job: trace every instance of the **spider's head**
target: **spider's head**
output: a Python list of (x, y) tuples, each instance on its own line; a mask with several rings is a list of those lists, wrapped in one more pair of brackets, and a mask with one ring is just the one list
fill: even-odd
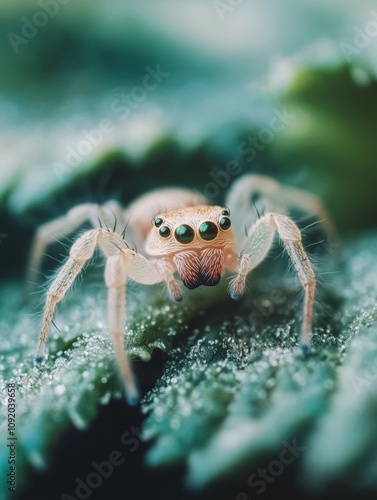
[(190, 207), (166, 213), (158, 214), (152, 222), (153, 226), (148, 236), (145, 249), (152, 256), (163, 256), (173, 261), (179, 273), (184, 284), (189, 288), (195, 288), (201, 285), (217, 285), (223, 271), (224, 264), (224, 250), (234, 247), (234, 236), (231, 226), (230, 214), (228, 209), (220, 206), (198, 206)]
[(188, 207), (178, 210), (157, 215), (152, 222), (153, 226), (146, 240), (146, 251), (153, 256), (158, 256), (172, 254), (185, 250), (202, 249), (206, 247), (221, 248), (232, 246), (234, 242), (234, 237), (231, 229), (231, 224), (230, 213), (228, 209), (220, 206), (197, 206), (195, 207)]

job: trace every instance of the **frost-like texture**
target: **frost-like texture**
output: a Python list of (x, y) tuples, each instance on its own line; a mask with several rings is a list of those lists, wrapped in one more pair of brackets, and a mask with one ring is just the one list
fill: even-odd
[(349, 251), (349, 279), (345, 292), (346, 299), (342, 312), (343, 329), (348, 330), (353, 339), (347, 350), (343, 365), (339, 369), (337, 375), (337, 390), (333, 397), (329, 411), (323, 414), (315, 431), (308, 440), (309, 452), (303, 465), (303, 481), (312, 488), (335, 483), (348, 484), (352, 488), (359, 489), (368, 488), (377, 489), (377, 428), (376, 424), (377, 406), (377, 264), (375, 253), (377, 239), (364, 237)]
[[(377, 404), (375, 385), (377, 370), (377, 342), (375, 321), (377, 317), (377, 266), (374, 250), (377, 246), (377, 237), (367, 237), (347, 249), (346, 268), (335, 280), (338, 287), (343, 285), (343, 304), (334, 311), (322, 304), (317, 304), (318, 319), (313, 338), (313, 352), (306, 360), (297, 350), (295, 317), (296, 302), (288, 293), (271, 314), (271, 300), (258, 303), (259, 324), (246, 323), (243, 315), (219, 326), (207, 326), (195, 332), (187, 345), (176, 349), (164, 375), (144, 401), (144, 408), (149, 414), (144, 427), (144, 437), (156, 439), (147, 457), (150, 464), (165, 464), (178, 459), (188, 460), (188, 482), (194, 489), (231, 475), (257, 469), (260, 462), (278, 456), (285, 443), (298, 441), (304, 451), (300, 460), (301, 469), (297, 480), (312, 491), (320, 491), (338, 483), (349, 483), (350, 491), (367, 486), (376, 486), (377, 434), (375, 419)], [(255, 312), (249, 296), (244, 306)]]
[[(26, 476), (27, 464), (43, 470), (48, 464), (50, 456), (55, 451), (64, 432), (71, 424), (80, 429), (86, 428), (98, 413), (101, 404), (107, 404), (113, 398), (122, 398), (122, 387), (116, 372), (113, 349), (106, 330), (106, 293), (104, 285), (92, 286), (80, 284), (79, 288), (58, 307), (56, 321), (59, 331), (52, 327), (48, 343), (49, 359), (41, 366), (35, 366), (33, 361), (36, 350), (39, 322), (30, 307), (21, 307), (20, 285), (4, 284), (0, 292), (1, 316), (0, 364), (1, 414), (6, 416), (7, 384), (14, 381), (16, 385), (16, 407), (17, 467), (18, 487), (22, 486)], [(185, 329), (187, 308), (160, 301), (148, 302), (141, 289), (129, 294), (132, 300), (128, 307), (130, 322), (126, 335), (125, 343), (131, 358), (140, 357), (145, 360), (149, 359), (154, 349), (168, 349), (176, 333)], [(7, 452), (3, 449), (0, 453), (0, 471), (4, 478), (9, 469)], [(7, 437), (7, 421), (2, 418), (0, 433)]]
[[(64, 327), (65, 333), (53, 334), (49, 345), (50, 357), (42, 367), (34, 367), (33, 362), (37, 337), (33, 332), (37, 333), (36, 323), (28, 313), (24, 312), (20, 321), (15, 320), (15, 326), (2, 320), (1, 365), (1, 389), (5, 391), (7, 381), (16, 382), (17, 438), (18, 450), (37, 467), (44, 467), (47, 462), (48, 454), (53, 450), (60, 435), (72, 421), (79, 428), (84, 428), (96, 413), (100, 402), (108, 400), (111, 392), (115, 392), (117, 385), (114, 381), (113, 372), (113, 358), (110, 343), (100, 332), (101, 326), (88, 314), (82, 318), (80, 333), (73, 326), (80, 309), (78, 307)], [(17, 299), (16, 290), (9, 286), (4, 286), (2, 292), (3, 318), (17, 312)], [(95, 317), (94, 303), (86, 296), (83, 303)], [(4, 427), (1, 431), (6, 435)]]
[[(298, 348), (298, 336), (301, 302), (297, 280), (280, 274), (284, 264), (270, 262), (251, 277), (249, 290), (243, 300), (237, 303), (231, 300), (226, 293), (226, 278), (217, 288), (203, 288), (187, 293), (183, 304), (173, 304), (167, 300), (161, 287), (130, 287), (127, 309), (129, 323), (125, 343), (132, 358), (150, 359), (154, 349), (166, 350), (168, 359), (163, 376), (141, 402), (147, 416), (143, 432), (144, 438), (153, 442), (146, 459), (150, 466), (184, 463), (188, 465), (187, 484), (196, 489), (228, 478), (241, 477), (244, 483), (251, 471), (280, 454), (286, 443), (297, 443), (302, 451), (297, 459), (296, 480), (311, 491), (322, 491), (339, 484), (349, 483), (349, 490), (375, 486), (377, 455), (377, 430), (374, 423), (377, 407), (375, 384), (376, 372), (377, 265), (375, 255), (377, 236), (371, 235), (345, 247), (345, 267), (335, 274), (324, 275), (327, 285), (318, 295), (316, 324), (311, 355), (305, 359)], [(97, 414), (100, 405), (121, 397), (121, 385), (116, 374), (112, 347), (106, 331), (106, 292), (102, 284), (80, 284), (57, 309), (56, 323), (61, 331), (52, 328), (48, 359), (43, 367), (34, 367), (33, 360), (37, 339), (38, 321), (28, 308), (20, 309), (19, 287), (15, 284), (3, 285), (1, 292), (1, 337), (0, 354), (1, 388), (5, 391), (7, 381), (14, 380), (17, 386), (18, 475), (21, 481), (29, 467), (44, 468), (66, 430), (71, 424), (81, 429), (87, 427)], [(6, 470), (6, 455), (1, 453), (0, 468)], [(143, 362), (138, 371), (148, 370), (148, 364)], [(6, 433), (5, 422), (1, 432)]]

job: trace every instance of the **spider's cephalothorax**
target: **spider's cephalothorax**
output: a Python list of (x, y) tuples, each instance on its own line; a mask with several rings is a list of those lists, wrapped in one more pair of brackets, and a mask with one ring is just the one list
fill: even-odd
[[(277, 233), (292, 261), (305, 293), (302, 325), (300, 339), (302, 347), (307, 350), (310, 343), (315, 289), (316, 283), (313, 269), (302, 244), (300, 230), (286, 214), (289, 208), (297, 208), (312, 214), (323, 221), (328, 232), (334, 232), (325, 211), (317, 198), (302, 191), (283, 186), (267, 177), (248, 175), (236, 180), (226, 197), (226, 207), (210, 205), (204, 197), (192, 191), (180, 188), (155, 190), (139, 198), (126, 209), (122, 209), (117, 202), (111, 201), (102, 206), (87, 204), (77, 206), (70, 210), (67, 215), (44, 225), (38, 230), (31, 253), (29, 265), (29, 282), (33, 282), (46, 246), (51, 242), (70, 233), (88, 219), (94, 228), (83, 233), (72, 246), (68, 258), (48, 290), (38, 345), (37, 361), (43, 359), (48, 335), (56, 305), (64, 296), (98, 245), (106, 258), (105, 281), (108, 291), (108, 328), (115, 350), (119, 370), (123, 379), (127, 397), (130, 402), (138, 401), (138, 392), (123, 343), (125, 320), (126, 280), (131, 279), (139, 283), (149, 285), (164, 281), (171, 298), (179, 302), (183, 297), (180, 284), (176, 280), (177, 273), (186, 288), (193, 289), (202, 285), (213, 286), (219, 282), (225, 270), (235, 273), (229, 284), (229, 292), (232, 298), (237, 299), (244, 293), (247, 275), (267, 256)], [(127, 225), (127, 232), (117, 232), (116, 227), (109, 231), (114, 219)], [(254, 206), (256, 197), (265, 214), (260, 217)], [(131, 249), (132, 244), (136, 244), (138, 251)]]
[(150, 256), (163, 258), (176, 268), (184, 285), (191, 290), (201, 285), (215, 286), (220, 280), (227, 262), (234, 259), (234, 236), (231, 226), (230, 213), (228, 209), (217, 206), (209, 206), (190, 207), (158, 215), (154, 220), (153, 228), (148, 235), (145, 246), (145, 250)]

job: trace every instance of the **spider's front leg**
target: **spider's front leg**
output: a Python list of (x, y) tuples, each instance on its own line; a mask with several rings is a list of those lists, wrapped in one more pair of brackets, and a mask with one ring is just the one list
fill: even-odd
[(130, 404), (136, 404), (139, 398), (138, 391), (134, 379), (128, 358), (123, 345), (126, 314), (126, 281), (128, 277), (139, 283), (149, 285), (161, 282), (164, 279), (153, 264), (140, 254), (133, 250), (127, 249), (121, 249), (116, 253), (108, 257), (105, 270), (105, 280), (108, 290), (108, 323), (109, 333), (114, 346), (118, 367), (120, 373), (124, 383), (127, 399)]
[(300, 342), (303, 351), (307, 352), (309, 348), (312, 326), (314, 301), (316, 285), (315, 273), (302, 244), (301, 233), (296, 224), (287, 216), (276, 213), (269, 213), (260, 218), (251, 228), (245, 243), (244, 243), (237, 274), (230, 283), (230, 293), (233, 299), (237, 299), (241, 297), (244, 291), (246, 279), (247, 275), (265, 259), (273, 243), (275, 233), (277, 232), (285, 247), (292, 261), (301, 284), (305, 292), (303, 316), (301, 331)]
[(105, 273), (105, 280), (108, 288), (109, 326), (109, 331), (114, 347), (119, 369), (123, 379), (127, 397), (130, 403), (135, 403), (139, 397), (127, 356), (124, 350), (123, 343), (125, 321), (126, 295), (125, 285), (126, 279), (130, 278), (142, 284), (153, 284), (163, 281), (164, 277), (159, 273), (155, 266), (144, 257), (128, 247), (120, 235), (106, 229), (94, 229), (86, 232), (75, 242), (70, 251), (70, 256), (59, 272), (48, 291), (44, 311), (40, 333), (36, 361), (41, 362), (44, 358), (48, 335), (56, 306), (63, 298), (86, 262), (91, 258), (97, 243), (107, 258)]
[(61, 301), (88, 259), (92, 257), (101, 230), (90, 230), (86, 232), (75, 242), (70, 251), (70, 255), (67, 261), (63, 266), (54, 280), (47, 293), (44, 311), (37, 350), (36, 362), (41, 362), (45, 356), (46, 345), (49, 331), (55, 310), (57, 304)]

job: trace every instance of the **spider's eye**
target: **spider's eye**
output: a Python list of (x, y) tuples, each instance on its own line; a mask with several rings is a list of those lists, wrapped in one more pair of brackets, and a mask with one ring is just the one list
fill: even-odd
[(199, 228), (199, 233), (201, 237), (205, 240), (212, 240), (216, 237), (218, 233), (218, 229), (217, 225), (212, 222), (208, 221), (206, 221), (201, 224)]
[(221, 215), (228, 216), (230, 215), (230, 213), (229, 209), (224, 209), (221, 211)]
[(178, 242), (180, 243), (187, 244), (191, 242), (194, 238), (195, 232), (194, 234), (194, 230), (189, 226), (184, 224), (179, 226), (178, 226), (175, 231), (175, 236)]
[(230, 228), (231, 226), (231, 221), (229, 217), (222, 217), (220, 220), (220, 227), (222, 230), (226, 230)]
[(163, 219), (159, 217), (157, 217), (154, 221), (155, 228), (156, 227), (160, 227), (162, 225), (163, 221)]
[(162, 226), (159, 230), (160, 237), (161, 236), (165, 238), (169, 237), (171, 232), (169, 227), (165, 226)]

